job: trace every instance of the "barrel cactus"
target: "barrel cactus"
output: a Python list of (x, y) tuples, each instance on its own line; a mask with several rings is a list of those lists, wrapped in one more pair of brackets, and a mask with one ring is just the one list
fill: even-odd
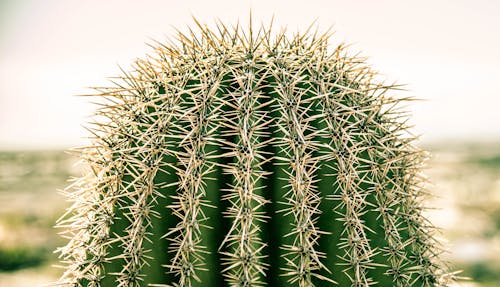
[(135, 61), (130, 71), (115, 79), (110, 87), (98, 88), (95, 95), (102, 98), (92, 128), (92, 144), (79, 150), (87, 169), (83, 177), (74, 180), (66, 191), (72, 205), (58, 222), (68, 240), (67, 245), (58, 249), (64, 271), (56, 286), (176, 286), (180, 287), (203, 286), (300, 286), (449, 286), (453, 279), (441, 257), (442, 250), (435, 236), (435, 229), (423, 216), (423, 199), (427, 193), (421, 167), (426, 153), (414, 146), (415, 138), (408, 130), (407, 115), (400, 105), (410, 99), (392, 96), (398, 86), (381, 82), (360, 57), (349, 54), (344, 45), (330, 46), (331, 32), (319, 33), (311, 30), (291, 35), (282, 30), (276, 33), (270, 25), (254, 29), (220, 23), (212, 30), (196, 21), (198, 31), (178, 35), (176, 41), (152, 44), (153, 54)]

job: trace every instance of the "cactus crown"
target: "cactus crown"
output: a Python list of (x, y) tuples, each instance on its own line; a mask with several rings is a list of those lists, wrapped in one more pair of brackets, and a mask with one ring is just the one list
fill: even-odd
[(388, 95), (397, 86), (380, 83), (361, 57), (349, 56), (343, 44), (332, 48), (328, 43), (331, 33), (306, 32), (289, 36), (283, 31), (274, 34), (270, 25), (257, 30), (228, 27), (219, 22), (213, 31), (197, 22), (199, 33), (179, 34), (177, 43), (153, 45), (154, 55), (136, 61), (131, 72), (125, 72), (108, 88), (97, 88), (98, 94), (106, 102), (95, 112), (101, 119), (92, 126), (93, 144), (79, 151), (89, 170), (66, 190), (72, 205), (58, 223), (70, 241), (58, 250), (65, 269), (58, 286), (337, 286), (447, 286), (451, 279), (439, 257), (441, 250), (434, 236), (434, 229), (422, 215), (425, 181), (420, 172), (425, 153), (413, 146), (414, 138), (407, 130), (407, 114), (400, 109), (400, 102), (407, 100)]

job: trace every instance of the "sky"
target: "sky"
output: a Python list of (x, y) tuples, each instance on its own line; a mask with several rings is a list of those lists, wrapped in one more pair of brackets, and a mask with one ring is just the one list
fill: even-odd
[(151, 52), (147, 44), (155, 40), (164, 40), (175, 32), (174, 26), (182, 30), (194, 24), (192, 16), (211, 26), (217, 18), (227, 23), (246, 22), (251, 7), (254, 21), (268, 23), (273, 14), (276, 26), (286, 26), (293, 31), (303, 30), (316, 19), (321, 31), (331, 26), (336, 31), (334, 41), (350, 43), (352, 51), (369, 57), (368, 62), (388, 80), (407, 85), (403, 96), (412, 96), (425, 100), (411, 103), (413, 131), (421, 136), (421, 142), (446, 141), (476, 141), (500, 139), (500, 1), (488, 0), (439, 0), (404, 1), (400, 0), (364, 1), (309, 0), (305, 1), (247, 1), (143, 0), (139, 1), (111, 0), (45, 0), (0, 0), (0, 149), (37, 149), (66, 148), (84, 144), (89, 133), (83, 127), (95, 107), (87, 98), (76, 96), (92, 92), (87, 87), (106, 85), (108, 77), (119, 74), (118, 64), (125, 68), (136, 58)]

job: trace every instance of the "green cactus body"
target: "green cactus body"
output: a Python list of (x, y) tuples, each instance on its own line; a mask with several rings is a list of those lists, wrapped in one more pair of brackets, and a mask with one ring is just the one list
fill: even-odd
[(57, 284), (64, 286), (202, 286), (206, 287), (237, 286), (448, 286), (452, 280), (439, 256), (441, 250), (433, 235), (433, 228), (422, 215), (422, 199), (426, 192), (420, 170), (424, 153), (412, 145), (413, 139), (407, 131), (406, 116), (398, 107), (402, 100), (387, 95), (395, 86), (378, 83), (362, 59), (349, 56), (342, 45), (333, 49), (328, 45), (329, 33), (286, 36), (284, 31), (271, 38), (271, 28), (261, 28), (257, 31), (229, 28), (219, 23), (217, 33), (199, 25), (201, 36), (179, 34), (178, 45), (156, 45), (154, 56), (136, 62), (133, 72), (124, 74), (112, 87), (99, 89), (99, 95), (107, 100), (96, 114), (107, 119), (97, 123), (91, 130), (95, 136), (93, 145), (81, 150), (89, 171), (68, 188), (68, 197), (74, 204), (58, 222), (70, 242), (59, 250), (65, 271)]

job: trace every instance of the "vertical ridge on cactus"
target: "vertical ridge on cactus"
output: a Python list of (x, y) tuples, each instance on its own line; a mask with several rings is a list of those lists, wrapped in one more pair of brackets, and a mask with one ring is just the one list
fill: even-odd
[(101, 118), (89, 130), (93, 135), (93, 144), (79, 151), (88, 171), (66, 189), (67, 197), (73, 204), (57, 223), (69, 243), (58, 249), (64, 271), (56, 286), (206, 286), (357, 286), (450, 286), (454, 277), (440, 257), (442, 251), (432, 226), (423, 216), (423, 200), (427, 193), (421, 169), (426, 154), (413, 145), (415, 139), (408, 130), (408, 115), (399, 107), (406, 100), (390, 95), (397, 86), (382, 84), (361, 57), (350, 56), (344, 45), (330, 46), (331, 33), (305, 33), (288, 36), (284, 30), (274, 34), (271, 26), (245, 30), (238, 26), (229, 28), (220, 22), (213, 31), (195, 20), (200, 32), (179, 33), (178, 43), (153, 45), (154, 55), (136, 61), (133, 70), (114, 80), (111, 87), (97, 88), (97, 95), (105, 100), (95, 114)]

